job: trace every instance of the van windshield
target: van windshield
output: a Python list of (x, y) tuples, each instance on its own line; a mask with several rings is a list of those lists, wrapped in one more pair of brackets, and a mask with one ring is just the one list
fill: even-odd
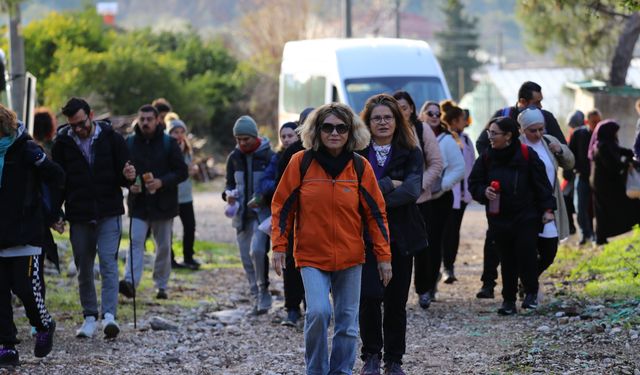
[(416, 110), (418, 111), (423, 103), (428, 100), (439, 102), (446, 99), (443, 85), (439, 78), (435, 77), (373, 77), (369, 78), (364, 78), (350, 79), (344, 80), (348, 98), (348, 102), (352, 109), (358, 113), (362, 110), (367, 99), (372, 96), (377, 94), (386, 93), (390, 95), (399, 90), (407, 91), (411, 96), (417, 106)]

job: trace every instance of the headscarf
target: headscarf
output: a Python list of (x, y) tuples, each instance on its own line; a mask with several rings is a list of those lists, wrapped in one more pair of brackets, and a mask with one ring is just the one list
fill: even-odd
[(611, 143), (618, 144), (618, 141), (616, 135), (620, 127), (613, 119), (605, 119), (598, 123), (589, 142), (588, 159), (593, 161), (594, 155), (596, 151), (602, 144)]

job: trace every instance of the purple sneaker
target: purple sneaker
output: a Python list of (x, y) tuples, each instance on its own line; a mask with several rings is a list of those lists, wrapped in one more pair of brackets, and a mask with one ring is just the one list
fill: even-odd
[(46, 356), (51, 352), (53, 343), (53, 338), (56, 326), (56, 324), (52, 319), (48, 330), (44, 332), (39, 332), (36, 334), (34, 352), (35, 357), (42, 358)]
[(19, 366), (19, 354), (15, 348), (2, 348), (0, 351), (0, 368), (3, 368)]

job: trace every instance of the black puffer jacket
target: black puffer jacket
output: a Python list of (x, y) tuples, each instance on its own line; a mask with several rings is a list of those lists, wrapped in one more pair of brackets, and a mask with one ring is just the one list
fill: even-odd
[[(142, 183), (142, 192), (138, 194), (128, 194), (128, 200), (129, 216), (144, 220), (163, 220), (170, 219), (178, 215), (178, 184), (188, 178), (188, 168), (184, 161), (184, 157), (175, 139), (166, 135), (159, 126), (151, 139), (145, 139), (137, 125), (134, 130), (133, 141), (127, 140), (130, 148), (131, 159), (136, 169), (137, 174), (141, 175), (147, 172), (152, 172), (154, 177), (162, 180), (162, 187), (153, 194), (149, 194)], [(165, 144), (168, 140), (168, 149), (165, 148)], [(169, 137), (165, 142), (164, 137)]]
[(533, 222), (540, 223), (542, 230), (542, 215), (546, 209), (556, 210), (556, 204), (552, 189), (547, 176), (544, 165), (534, 150), (527, 146), (528, 160), (524, 156), (519, 140), (515, 140), (508, 146), (502, 150), (489, 149), (478, 157), (475, 162), (468, 180), (470, 192), (475, 200), (487, 206), (488, 213), (488, 200), (485, 195), (485, 191), (492, 181), (497, 180), (500, 184), (500, 211), (498, 215), (488, 215), (489, 231), (495, 233), (516, 230), (520, 224)]
[[(43, 229), (57, 220), (56, 214), (61, 203), (62, 190), (64, 183), (64, 172), (61, 167), (47, 158), (43, 151), (20, 126), (17, 138), (6, 152), (0, 188), (0, 250), (12, 247), (28, 245), (42, 247)], [(43, 195), (43, 185), (48, 191), (47, 203), (52, 209), (45, 210)]]
[(122, 136), (113, 130), (109, 122), (99, 121), (93, 121), (96, 128), (100, 127), (100, 132), (92, 145), (93, 164), (90, 165), (72, 136), (73, 132), (69, 125), (65, 125), (58, 130), (57, 137), (52, 149), (52, 157), (64, 170), (66, 174), (65, 195), (65, 215), (67, 220), (71, 222), (87, 222), (124, 214), (122, 187), (126, 187), (130, 183), (123, 177), (123, 169), (129, 157), (129, 152)]

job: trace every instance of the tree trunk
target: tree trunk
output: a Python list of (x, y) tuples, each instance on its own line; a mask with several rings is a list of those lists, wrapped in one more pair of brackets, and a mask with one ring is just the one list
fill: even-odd
[(623, 29), (620, 35), (612, 61), (610, 73), (610, 82), (611, 86), (624, 86), (626, 82), (626, 78), (633, 54), (634, 47), (640, 35), (640, 13), (637, 12), (630, 15), (626, 21)]

